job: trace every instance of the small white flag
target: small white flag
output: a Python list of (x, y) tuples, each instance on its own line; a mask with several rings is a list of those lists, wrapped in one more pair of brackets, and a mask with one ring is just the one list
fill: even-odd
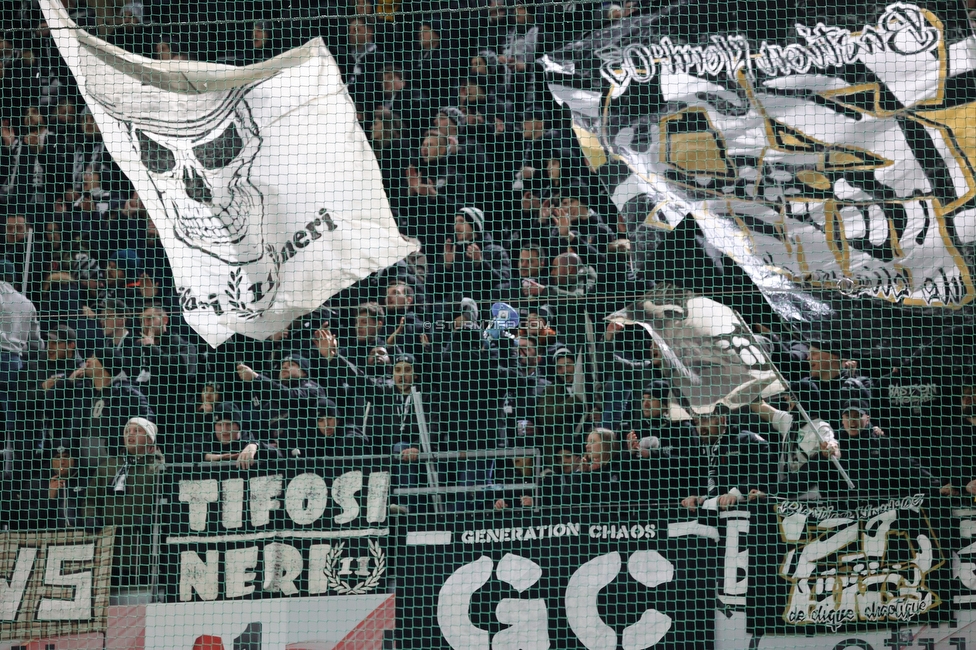
[(766, 352), (748, 329), (734, 310), (716, 301), (663, 284), (646, 294), (644, 299), (609, 315), (606, 320), (617, 323), (639, 325), (651, 335), (670, 371), (670, 384), (693, 414), (711, 413), (719, 403), (732, 410), (742, 407), (761, 397), (769, 396), (786, 390)]
[(320, 38), (263, 63), (243, 67), (186, 61), (157, 61), (126, 52), (83, 31), (72, 22), (58, 0), (40, 0), (57, 46), (75, 77), (114, 160), (133, 183), (156, 226), (171, 263), (185, 320), (213, 347), (236, 333), (264, 339), (348, 286), (418, 250), (419, 245), (401, 236), (393, 219), (376, 159), (363, 133), (336, 64)]

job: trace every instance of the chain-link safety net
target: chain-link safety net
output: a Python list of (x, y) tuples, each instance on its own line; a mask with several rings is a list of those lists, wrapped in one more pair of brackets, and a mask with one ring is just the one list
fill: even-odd
[(0, 202), (4, 223), (0, 268), (0, 649), (37, 650), (768, 650), (963, 650), (976, 646), (976, 326), (976, 36), (965, 0), (5, 0), (0, 18)]

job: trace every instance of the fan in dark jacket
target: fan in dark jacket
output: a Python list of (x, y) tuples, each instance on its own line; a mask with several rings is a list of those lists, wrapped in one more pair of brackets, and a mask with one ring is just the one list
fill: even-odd
[(584, 453), (571, 476), (559, 486), (553, 484), (549, 496), (551, 505), (563, 505), (586, 506), (592, 504), (617, 502), (621, 497), (621, 475), (619, 461), (619, 442), (613, 430), (602, 428), (595, 428), (585, 436)]
[(238, 364), (237, 373), (241, 380), (251, 385), (253, 403), (260, 403), (262, 414), (267, 423), (267, 442), (287, 457), (300, 457), (308, 455), (310, 444), (314, 445), (317, 434), (317, 414), (320, 400), (326, 399), (325, 391), (315, 382), (309, 379), (310, 362), (307, 358), (297, 354), (291, 354), (282, 360), (278, 382), (256, 372), (244, 364)]
[[(26, 366), (20, 373), (16, 382), (17, 392), (10, 403), (21, 405), (22, 413), (43, 413), (46, 392), (60, 380), (69, 375), (85, 364), (85, 359), (78, 351), (76, 331), (64, 324), (48, 332), (44, 353), (28, 360)], [(17, 447), (34, 438), (36, 430), (49, 426), (42, 417), (27, 418), (22, 415), (14, 423), (19, 433), (13, 441)]]
[(407, 189), (407, 198), (406, 205), (417, 219), (428, 219), (440, 209), (460, 204), (464, 205), (468, 199), (468, 170), (473, 163), (468, 151), (461, 147), (457, 138), (444, 135), (432, 130), (420, 141), (416, 157), (411, 159), (403, 174)]
[(843, 464), (855, 486), (854, 494), (847, 491), (847, 486), (839, 482), (836, 472), (831, 478), (829, 473), (819, 485), (821, 493), (828, 496), (881, 498), (907, 495), (939, 488), (938, 480), (916, 459), (878, 427), (873, 425), (867, 403), (851, 402), (843, 407), (840, 418), (842, 425), (837, 434)]
[(375, 105), (380, 96), (380, 89), (376, 82), (384, 61), (384, 54), (374, 41), (373, 25), (363, 17), (357, 15), (348, 22), (347, 42), (340, 52), (337, 60), (350, 95), (359, 111), (363, 111)]
[(561, 252), (574, 251), (579, 255), (585, 265), (593, 267), (602, 278), (606, 271), (608, 247), (615, 237), (614, 233), (598, 214), (587, 206), (579, 197), (562, 197), (558, 207), (553, 208), (553, 226), (550, 231), (550, 247)]
[[(441, 451), (495, 450), (504, 444), (505, 421), (502, 409), (504, 398), (508, 391), (517, 387), (520, 380), (519, 370), (502, 366), (494, 350), (485, 348), (483, 331), (473, 322), (467, 322), (452, 332), (451, 339), (433, 374), (439, 379), (435, 389), (436, 403), (432, 409), (441, 424), (439, 447)], [(469, 458), (445, 467), (446, 481), (467, 487), (484, 486), (493, 482), (494, 460), (479, 458)], [(458, 510), (476, 506), (473, 499), (459, 499), (450, 505)], [(463, 403), (463, 408), (458, 408), (459, 403)]]
[(961, 388), (958, 418), (956, 425), (952, 428), (948, 440), (940, 437), (938, 472), (941, 485), (940, 491), (943, 496), (963, 496), (976, 495), (976, 384), (969, 378)]
[(562, 459), (564, 450), (571, 450), (581, 438), (577, 433), (582, 429), (584, 417), (586, 413), (586, 400), (574, 386), (576, 370), (575, 356), (571, 350), (563, 345), (551, 352), (553, 370), (552, 383), (546, 387), (538, 401), (535, 423), (541, 439), (543, 468), (555, 470), (563, 464)]
[(511, 261), (508, 254), (503, 247), (496, 244), (488, 233), (484, 232), (485, 214), (477, 207), (462, 207), (455, 216), (454, 234), (446, 239), (440, 263), (435, 265), (434, 276), (431, 280), (435, 294), (441, 302), (459, 303), (462, 297), (471, 297), (483, 308), (507, 295), (510, 288), (512, 274)]
[(843, 344), (826, 340), (811, 341), (808, 347), (807, 361), (809, 369), (809, 376), (791, 384), (791, 389), (812, 418), (827, 421), (835, 431), (841, 428), (840, 416), (845, 405), (855, 402), (871, 404), (872, 394), (869, 381), (847, 368), (846, 362), (851, 360), (849, 352), (843, 348)]
[(154, 488), (165, 459), (156, 446), (157, 429), (155, 424), (141, 418), (132, 418), (127, 423), (121, 436), (120, 453), (109, 458), (100, 466), (87, 487), (83, 516), (86, 526), (113, 526), (117, 528), (113, 558), (113, 581), (121, 587), (148, 583), (151, 577), (153, 537)]
[(59, 446), (78, 451), (81, 467), (94, 467), (102, 457), (118, 453), (119, 438), (117, 434), (131, 417), (140, 417), (154, 422), (155, 416), (145, 396), (126, 380), (115, 378), (114, 358), (110, 355), (90, 356), (83, 365), (66, 378), (57, 380), (44, 395), (47, 418), (52, 424), (52, 446)]
[(729, 427), (729, 414), (727, 409), (719, 404), (711, 414), (698, 415), (694, 419), (698, 450), (697, 458), (692, 460), (689, 485), (685, 488), (689, 494), (681, 500), (681, 505), (694, 513), (701, 506), (707, 510), (727, 509), (738, 504), (764, 497), (775, 478), (775, 459), (766, 440), (757, 434), (743, 429)]
[(225, 402), (216, 406), (213, 411), (213, 436), (211, 440), (203, 442), (199, 448), (190, 450), (185, 456), (199, 462), (234, 461), (240, 469), (249, 469), (255, 461), (281, 458), (280, 452), (266, 442), (257, 439), (249, 429), (241, 408), (233, 402)]
[(456, 84), (461, 70), (461, 63), (458, 51), (450, 41), (449, 36), (437, 20), (425, 20), (416, 25), (414, 42), (416, 49), (409, 61), (408, 80), (411, 85), (425, 90), (432, 106), (441, 106), (449, 99)]
[[(394, 488), (412, 488), (421, 486), (421, 468), (417, 461), (424, 446), (424, 435), (436, 438), (436, 416), (424, 401), (423, 396), (418, 387), (418, 369), (416, 359), (410, 354), (401, 354), (394, 359), (392, 382), (376, 381), (367, 383), (364, 394), (367, 401), (363, 418), (365, 434), (370, 441), (372, 453), (392, 454), (396, 456), (392, 470)], [(394, 499), (398, 511), (414, 511), (425, 506), (427, 500), (414, 496)], [(353, 431), (347, 431), (346, 436), (355, 435)], [(431, 427), (425, 431), (423, 425)]]
[(621, 487), (627, 493), (640, 495), (640, 499), (650, 501), (665, 500), (675, 487), (687, 483), (692, 459), (697, 459), (698, 450), (695, 446), (695, 431), (685, 422), (677, 422), (670, 419), (670, 385), (665, 380), (655, 380), (647, 385), (642, 392), (639, 408), (621, 430), (627, 432), (625, 438), (625, 454), (630, 457), (622, 462), (622, 474), (629, 483)]
[[(189, 390), (195, 384), (198, 367), (198, 357), (197, 350), (170, 328), (170, 316), (162, 306), (148, 305), (142, 311), (140, 317), (140, 336), (128, 349), (123, 345), (120, 349), (131, 354), (126, 371), (133, 383), (146, 395), (157, 414), (163, 431), (172, 430), (176, 425), (176, 417), (181, 405), (185, 404), (189, 396)], [(160, 440), (159, 444), (166, 446), (169, 442)]]
[(300, 450), (302, 456), (310, 458), (334, 457), (370, 454), (369, 441), (359, 428), (353, 427), (341, 427), (337, 407), (334, 401), (330, 399), (319, 399), (317, 408), (316, 432), (304, 440), (304, 446)]

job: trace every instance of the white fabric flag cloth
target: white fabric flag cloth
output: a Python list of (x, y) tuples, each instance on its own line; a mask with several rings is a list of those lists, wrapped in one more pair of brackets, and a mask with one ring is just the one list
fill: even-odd
[(720, 404), (734, 410), (749, 404), (760, 397), (767, 397), (785, 390), (767, 354), (734, 310), (718, 302), (662, 284), (646, 294), (643, 299), (609, 315), (606, 320), (610, 322), (639, 325), (651, 335), (670, 371), (669, 378), (672, 390), (680, 394), (682, 405), (690, 409), (692, 414), (710, 413)]
[(336, 292), (418, 250), (419, 245), (401, 236), (393, 219), (376, 159), (361, 129), (336, 64), (320, 38), (266, 62), (244, 67), (185, 61), (157, 61), (126, 52), (83, 31), (72, 22), (58, 0), (41, 0), (41, 5), (59, 49), (78, 82), (82, 94), (99, 127), (108, 151), (136, 188), (158, 230), (172, 266), (183, 313), (188, 323), (213, 347), (236, 333), (263, 339), (284, 328), (293, 319), (315, 309)]

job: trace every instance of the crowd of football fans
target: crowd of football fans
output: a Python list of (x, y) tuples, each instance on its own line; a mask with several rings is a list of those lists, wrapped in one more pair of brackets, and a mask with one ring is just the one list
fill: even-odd
[[(596, 183), (564, 114), (546, 96), (536, 56), (646, 8), (635, 2), (604, 3), (477, 0), (444, 3), (357, 0), (353, 3), (243, 3), (225, 15), (206, 2), (79, 0), (66, 3), (75, 22), (115, 44), (157, 60), (199, 59), (244, 66), (270, 57), (313, 37), (322, 36), (339, 64), (376, 157), (400, 230), (422, 244), (421, 252), (365, 279), (263, 342), (237, 336), (214, 350), (186, 325), (179, 312), (169, 258), (138, 194), (113, 161), (35, 5), (20, 1), (0, 33), (0, 196), (5, 218), (0, 290), (0, 422), (4, 435), (3, 525), (15, 528), (86, 526), (110, 522), (129, 527), (147, 515), (150, 489), (163, 463), (226, 461), (246, 469), (270, 460), (384, 454), (394, 458), (393, 512), (531, 507), (641, 500), (679, 503), (689, 510), (726, 508), (780, 494), (848, 498), (886, 492), (931, 491), (950, 497), (976, 493), (972, 367), (943, 359), (971, 359), (972, 328), (956, 329), (917, 357), (867, 364), (854, 346), (755, 329), (791, 389), (742, 409), (691, 417), (670, 385), (672, 369), (643, 328), (604, 323), (604, 316), (634, 300), (655, 283), (633, 264), (631, 232)], [(491, 305), (505, 301), (520, 310), (521, 324), (506, 334), (488, 333)], [(428, 486), (433, 472), (442, 486), (469, 487), (440, 499), (395, 489)], [(508, 450), (538, 450), (534, 453), (442, 460), (435, 453)], [(838, 459), (856, 486), (852, 492), (831, 459)]]

